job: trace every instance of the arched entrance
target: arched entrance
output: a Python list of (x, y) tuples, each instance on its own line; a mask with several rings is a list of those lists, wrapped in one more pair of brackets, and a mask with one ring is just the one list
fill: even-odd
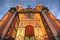
[(27, 27), (26, 25), (25, 32), (25, 40), (34, 40), (34, 27), (30, 25), (28, 25)]

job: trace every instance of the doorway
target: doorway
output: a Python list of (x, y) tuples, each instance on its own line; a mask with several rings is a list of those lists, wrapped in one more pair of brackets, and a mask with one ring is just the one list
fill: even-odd
[(27, 25), (25, 29), (25, 40), (34, 40), (34, 27), (31, 25)]

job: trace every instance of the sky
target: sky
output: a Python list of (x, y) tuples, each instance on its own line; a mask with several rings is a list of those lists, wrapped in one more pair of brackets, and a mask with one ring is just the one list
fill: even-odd
[(60, 19), (60, 0), (0, 0), (0, 20), (4, 15), (11, 7), (21, 4), (23, 7), (24, 8), (28, 7), (27, 6), (27, 5), (31, 5), (32, 9), (33, 8), (37, 5), (35, 4), (41, 4), (47, 7), (48, 7), (48, 8), (53, 14), (57, 19)]

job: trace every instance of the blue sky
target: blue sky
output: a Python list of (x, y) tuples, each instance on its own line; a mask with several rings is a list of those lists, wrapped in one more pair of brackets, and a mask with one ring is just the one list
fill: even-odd
[(47, 6), (49, 10), (54, 14), (57, 19), (60, 19), (60, 7), (59, 3), (60, 5), (60, 0), (0, 0), (0, 20), (4, 15), (10, 8), (11, 7), (15, 6), (16, 5), (21, 4), (24, 8), (28, 6), (26, 5), (32, 5), (30, 6), (34, 8), (36, 5), (37, 4), (39, 3), (46, 6), (46, 8)]

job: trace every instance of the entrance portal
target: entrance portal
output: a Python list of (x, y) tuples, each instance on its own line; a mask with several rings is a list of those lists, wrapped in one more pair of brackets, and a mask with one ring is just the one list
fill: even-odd
[(25, 40), (34, 40), (34, 27), (30, 25), (28, 25), (27, 27), (26, 25), (25, 34)]

